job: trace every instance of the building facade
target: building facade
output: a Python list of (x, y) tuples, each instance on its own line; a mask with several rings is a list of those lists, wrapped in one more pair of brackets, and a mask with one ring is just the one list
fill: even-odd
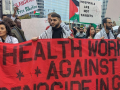
[(107, 10), (108, 0), (103, 0), (102, 9), (102, 19), (105, 18), (106, 10)]
[(2, 0), (2, 8), (3, 14), (5, 14), (9, 15), (13, 14), (13, 5), (12, 0)]
[(2, 15), (2, 0), (0, 0), (0, 18)]
[(49, 13), (54, 12), (58, 13), (61, 17), (62, 21), (69, 22), (69, 0), (44, 0), (44, 13), (46, 18), (48, 14)]
[(38, 8), (37, 12), (41, 13), (39, 14), (41, 15), (34, 15), (34, 12), (30, 12), (29, 14), (31, 17), (32, 18), (44, 18), (45, 17), (44, 14), (44, 0), (36, 0), (37, 2)]

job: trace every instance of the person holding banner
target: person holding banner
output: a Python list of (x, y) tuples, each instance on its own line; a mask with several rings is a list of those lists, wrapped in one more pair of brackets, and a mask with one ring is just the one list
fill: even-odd
[[(62, 23), (61, 21), (60, 25), (63, 29), (69, 31), (67, 32), (71, 33), (71, 36), (73, 36), (72, 32), (63, 21)], [(47, 31), (50, 27), (51, 25), (52, 27), (51, 22), (51, 15), (54, 14), (58, 14), (55, 12), (50, 13), (48, 15), (48, 19), (49, 25), (48, 27), (47, 25), (46, 29)]]
[(7, 43), (15, 43), (13, 44), (18, 43), (18, 40), (14, 37), (11, 36), (11, 30), (8, 25), (3, 22), (1, 22), (0, 25), (0, 42)]
[(48, 14), (48, 19), (47, 17), (49, 25), (49, 26), (46, 27), (46, 31), (51, 25), (51, 15), (55, 13), (56, 12), (53, 12)]
[(59, 38), (68, 38), (73, 39), (73, 37), (69, 35), (72, 34), (68, 31), (64, 29), (66, 28), (62, 28), (60, 24), (61, 24), (62, 20), (61, 22), (61, 16), (59, 14), (55, 13), (51, 15), (51, 27), (47, 30), (42, 33), (39, 37), (35, 37), (31, 39), (34, 41), (36, 41), (38, 39), (46, 39)]
[(103, 24), (104, 28), (99, 32), (95, 35), (95, 39), (115, 39), (113, 33), (111, 31), (112, 27), (112, 23), (111, 18), (104, 18), (103, 20)]
[(94, 39), (95, 33), (95, 28), (92, 26), (90, 26), (87, 30), (86, 34), (86, 38), (90, 39)]
[(16, 24), (13, 20), (9, 18), (4, 18), (6, 19), (2, 19), (4, 20), (2, 21), (6, 23), (10, 26), (12, 35), (16, 37), (18, 39), (19, 43), (27, 41), (26, 40), (26, 38), (25, 38), (23, 30), (19, 29)]

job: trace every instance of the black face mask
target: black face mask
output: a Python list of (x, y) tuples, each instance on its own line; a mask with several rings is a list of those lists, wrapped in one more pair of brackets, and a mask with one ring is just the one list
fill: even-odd
[(107, 30), (111, 30), (111, 27), (106, 26), (106, 28)]

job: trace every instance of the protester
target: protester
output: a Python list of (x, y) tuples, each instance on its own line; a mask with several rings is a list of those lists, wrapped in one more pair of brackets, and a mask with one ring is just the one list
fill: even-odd
[(118, 32), (117, 39), (120, 40), (120, 27), (119, 25)]
[(4, 43), (18, 43), (18, 41), (15, 37), (11, 36), (11, 31), (9, 26), (3, 22), (1, 22), (0, 25), (0, 41)]
[(7, 15), (3, 14), (1, 18), (3, 20), (5, 18), (7, 18)]
[(100, 28), (98, 26), (96, 29), (96, 35), (100, 30)]
[(16, 18), (15, 16), (17, 12), (18, 8), (19, 7), (14, 7), (14, 12), (12, 16), (11, 17), (11, 18), (14, 22)]
[(87, 30), (86, 34), (86, 38), (90, 39), (94, 39), (95, 33), (95, 28), (92, 26), (90, 26)]
[[(61, 16), (59, 14), (55, 13), (51, 15), (51, 27), (47, 30), (42, 33), (39, 37), (40, 40), (41, 39), (46, 39), (59, 38), (68, 38), (72, 39), (73, 37), (70, 36), (71, 33), (66, 30), (62, 28), (60, 24), (61, 24)], [(31, 39), (33, 40), (37, 40), (38, 38), (38, 37), (34, 37), (34, 38)]]
[(53, 13), (49, 13), (48, 16), (48, 20), (49, 26), (46, 27), (46, 31), (51, 25), (51, 15), (55, 13), (56, 12), (51, 12)]
[[(14, 12), (12, 16), (11, 17), (11, 18), (13, 21), (17, 18), (15, 16), (17, 12), (18, 8), (16, 7), (14, 7)], [(9, 17), (5, 14), (3, 14), (1, 18), (2, 22), (3, 20), (4, 19)]]
[(95, 39), (115, 39), (113, 33), (111, 32), (112, 26), (112, 22), (110, 18), (104, 18), (103, 20), (103, 24), (104, 28), (99, 32), (95, 35)]
[(21, 29), (22, 29), (21, 26), (21, 20), (17, 17), (15, 20), (15, 22), (18, 28)]
[(116, 26), (116, 22), (114, 20), (113, 23), (113, 27)]
[(78, 30), (80, 31), (76, 34), (75, 38), (85, 38), (86, 36), (84, 32), (83, 27), (77, 27), (77, 31)]
[(6, 19), (2, 19), (4, 20), (2, 21), (6, 23), (10, 26), (12, 35), (16, 37), (18, 39), (19, 43), (27, 41), (26, 40), (26, 39), (24, 35), (24, 32), (16, 26), (16, 24), (13, 20), (9, 18), (4, 18)]
[[(70, 35), (74, 37), (74, 35), (73, 35), (71, 30), (70, 30), (68, 26), (67, 28), (67, 26), (64, 22), (60, 21), (62, 22), (60, 24), (63, 29), (68, 31), (68, 32), (72, 34)], [(46, 29), (47, 31), (50, 27), (51, 25), (52, 27), (51, 22), (51, 15), (54, 14), (58, 14), (54, 12), (53, 12), (48, 14), (48, 18), (49, 26), (46, 27)]]
[(63, 22), (61, 22), (60, 25), (64, 30), (68, 30), (66, 31), (72, 34), (70, 34), (73, 38), (74, 36), (74, 34), (73, 36), (72, 31), (69, 27), (70, 26), (68, 26)]

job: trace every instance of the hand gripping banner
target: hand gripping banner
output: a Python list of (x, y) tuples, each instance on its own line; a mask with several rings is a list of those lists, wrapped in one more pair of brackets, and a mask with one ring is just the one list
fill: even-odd
[(114, 40), (104, 40), (74, 39), (73, 40), (67, 39), (46, 39), (46, 40), (30, 41), (18, 44), (12, 44), (0, 43), (0, 90), (120, 90), (120, 41)]

